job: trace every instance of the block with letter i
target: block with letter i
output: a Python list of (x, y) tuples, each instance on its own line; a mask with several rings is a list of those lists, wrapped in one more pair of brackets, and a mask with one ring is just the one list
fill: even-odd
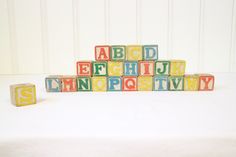
[(139, 61), (138, 65), (139, 64), (138, 70), (139, 68), (139, 76), (153, 76), (154, 74), (154, 68), (155, 66), (154, 61)]
[(151, 76), (139, 76), (138, 79), (138, 91), (152, 91), (153, 87), (153, 77)]
[(153, 90), (156, 91), (168, 91), (169, 87), (169, 83), (168, 76), (154, 76), (153, 79)]
[(19, 84), (11, 85), (10, 88), (11, 101), (12, 103), (13, 104), (17, 106), (23, 106), (27, 105), (36, 104), (36, 89), (34, 84), (27, 83), (25, 84)]
[(171, 60), (170, 65), (170, 75), (173, 76), (183, 76), (185, 74), (185, 70), (186, 62), (183, 60)]
[(54, 76), (49, 76), (45, 78), (45, 84), (47, 93), (48, 92), (61, 92), (62, 87), (61, 82), (61, 77), (63, 76), (56, 75)]
[(77, 77), (77, 91), (92, 91), (92, 88), (91, 77)]
[(107, 79), (107, 90), (110, 91), (121, 91), (122, 89), (122, 81), (121, 77), (117, 76), (113, 76), (111, 77), (107, 77), (108, 81)]
[(89, 76), (87, 77), (92, 76), (92, 62), (90, 61), (78, 61), (76, 64), (77, 75), (80, 76)]
[(103, 61), (94, 61), (92, 65), (93, 67), (92, 66), (93, 76), (107, 76), (108, 74), (108, 65), (106, 61), (101, 62)]
[(185, 75), (184, 78), (184, 90), (187, 91), (198, 91), (199, 85), (199, 76), (197, 75)]
[(143, 60), (157, 60), (158, 58), (158, 45), (143, 45)]
[(155, 70), (154, 74), (156, 75), (167, 76), (170, 74), (170, 61), (158, 60), (160, 61), (156, 61), (155, 64)]
[(116, 61), (122, 61), (126, 60), (126, 46), (120, 45), (112, 45), (111, 47), (111, 51), (110, 56), (111, 54), (111, 60)]
[(169, 76), (169, 90), (172, 91), (183, 91), (184, 87), (184, 77), (182, 76)]
[(63, 76), (62, 78), (61, 76), (62, 88), (62, 92), (76, 92), (77, 90), (76, 80), (76, 76)]
[(215, 79), (213, 75), (209, 74), (199, 74), (199, 91), (210, 91), (214, 90), (214, 85)]
[(127, 60), (132, 61), (138, 61), (143, 59), (143, 57), (142, 46), (140, 45), (130, 45), (126, 47), (126, 56)]
[(138, 89), (137, 85), (138, 87), (138, 82), (137, 77), (133, 76), (123, 76), (122, 81), (122, 91), (137, 91)]
[(107, 77), (92, 77), (92, 90), (96, 92), (103, 92), (107, 91)]
[(110, 53), (111, 47), (108, 45), (97, 45), (99, 46), (95, 46), (95, 60), (98, 61), (109, 61), (110, 59)]

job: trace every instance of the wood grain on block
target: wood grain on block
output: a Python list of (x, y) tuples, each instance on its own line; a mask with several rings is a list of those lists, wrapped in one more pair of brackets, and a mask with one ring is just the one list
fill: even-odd
[(152, 91), (153, 87), (153, 77), (149, 76), (139, 76), (138, 79), (138, 91)]
[(139, 61), (138, 64), (139, 64), (138, 68), (139, 72), (139, 76), (153, 76), (154, 74), (155, 65), (154, 61)]
[(155, 62), (155, 75), (163, 75), (168, 76), (170, 73), (170, 61), (159, 60)]
[(80, 76), (92, 76), (92, 61), (78, 61), (76, 64), (77, 75)]
[(95, 60), (98, 61), (109, 61), (110, 59), (110, 46), (108, 45), (97, 45), (99, 46), (95, 46)]
[(62, 87), (61, 78), (63, 76), (59, 75), (54, 75), (56, 76), (49, 76), (45, 78), (45, 84), (47, 93), (48, 92), (61, 92)]
[(172, 91), (183, 91), (184, 87), (184, 77), (182, 76), (169, 76), (169, 90)]
[(143, 60), (157, 60), (158, 58), (158, 45), (143, 45)]
[(61, 80), (62, 84), (62, 92), (76, 92), (77, 90), (76, 80), (76, 76), (72, 75), (74, 76), (62, 76)]
[(136, 86), (138, 86), (138, 82), (137, 77), (133, 76), (123, 76), (122, 81), (122, 90), (125, 91), (137, 91), (138, 87)]
[(170, 75), (173, 76), (183, 76), (185, 74), (185, 70), (186, 62), (183, 60), (171, 60), (170, 64), (171, 62), (170, 69)]
[(197, 75), (185, 75), (184, 78), (184, 90), (187, 91), (198, 91), (199, 85), (199, 76)]
[(121, 91), (122, 89), (122, 78), (118, 76), (112, 76), (110, 77), (111, 76), (107, 77), (107, 90), (110, 91)]
[(108, 61), (108, 75), (111, 76), (122, 76), (123, 74), (123, 62), (113, 61)]
[(126, 52), (127, 58), (126, 56), (127, 60), (132, 61), (138, 61), (143, 59), (143, 57), (142, 46), (140, 45), (128, 45), (126, 48)]
[(153, 77), (153, 90), (156, 91), (168, 91), (169, 87), (169, 83), (168, 76), (166, 76), (162, 75), (164, 76), (159, 76), (157, 75)]
[(92, 77), (92, 90), (95, 92), (103, 92), (107, 91), (107, 77)]
[(111, 60), (116, 61), (122, 61), (126, 60), (126, 46), (122, 45), (112, 45), (111, 48), (111, 55), (110, 53), (111, 57)]
[(108, 74), (108, 66), (106, 61), (94, 61), (92, 64), (93, 68), (92, 66), (93, 76), (107, 76)]
[(212, 91), (214, 89), (214, 85), (215, 79), (213, 75), (209, 74), (198, 74), (199, 76), (199, 90), (202, 91)]

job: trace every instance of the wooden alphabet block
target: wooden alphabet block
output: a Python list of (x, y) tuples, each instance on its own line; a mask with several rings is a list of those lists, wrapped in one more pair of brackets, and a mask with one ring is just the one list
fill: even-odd
[(124, 61), (126, 58), (126, 46), (118, 45), (115, 45), (111, 46), (111, 60), (116, 61)]
[(185, 75), (184, 78), (184, 90), (187, 91), (198, 91), (199, 85), (199, 76), (197, 75)]
[(111, 49), (109, 45), (97, 45), (99, 46), (95, 46), (95, 60), (98, 61), (109, 61), (110, 59), (110, 49)]
[(12, 104), (16, 105), (17, 106), (23, 106), (32, 104), (36, 104), (36, 89), (34, 84), (27, 83), (25, 84), (19, 84), (11, 85), (10, 88), (11, 100)]
[(112, 61), (108, 61), (108, 75), (111, 76), (122, 76), (123, 74), (123, 62)]
[(77, 90), (80, 91), (92, 91), (92, 88), (91, 77), (77, 77)]
[(93, 69), (92, 67), (93, 71), (92, 69), (93, 73), (93, 76), (107, 76), (108, 72), (108, 67), (107, 62), (103, 61), (105, 62), (99, 62), (95, 61), (94, 63), (93, 61)]
[(138, 65), (139, 64), (138, 70), (139, 68), (139, 76), (152, 76), (154, 75), (154, 71), (155, 67), (154, 69), (155, 66), (154, 61), (139, 61)]
[(138, 87), (137, 89), (137, 81), (138, 83), (137, 78), (138, 77), (130, 76), (123, 76), (122, 81), (122, 90), (125, 91), (137, 91)]
[(121, 77), (115, 76), (111, 77), (106, 78), (108, 79), (108, 89), (107, 87), (108, 91), (121, 91), (122, 89), (122, 81)]
[(63, 76), (56, 75), (58, 76), (50, 76), (46, 77), (45, 81), (46, 91), (49, 92), (61, 92), (62, 87), (61, 78)]
[(124, 76), (138, 76), (138, 62), (134, 61), (126, 61), (122, 64), (124, 64)]
[(142, 60), (143, 56), (142, 50), (142, 46), (140, 45), (130, 45), (126, 47), (127, 51), (127, 60), (132, 61), (137, 61)]
[(156, 91), (168, 91), (169, 87), (169, 85), (168, 76), (163, 76), (165, 75), (161, 76), (157, 76), (159, 75), (153, 77), (153, 90)]
[(107, 90), (107, 77), (92, 77), (92, 90), (96, 92), (103, 92)]
[(170, 75), (173, 76), (183, 76), (185, 73), (185, 68), (186, 64), (184, 60), (173, 60), (171, 61), (170, 70)]
[(76, 92), (77, 90), (76, 76), (64, 76), (61, 78), (62, 86), (62, 92)]
[(209, 74), (199, 74), (199, 91), (210, 91), (214, 90), (214, 85), (215, 79), (213, 75)]
[(163, 75), (168, 76), (170, 72), (170, 61), (156, 61), (155, 64), (155, 75)]
[(184, 87), (184, 80), (183, 76), (169, 76), (169, 90), (172, 91), (183, 91)]
[(153, 77), (149, 76), (139, 76), (138, 79), (138, 90), (141, 91), (152, 91), (153, 83)]
[(76, 67), (77, 71), (77, 75), (80, 76), (89, 76), (89, 78), (92, 74), (92, 62), (90, 61), (78, 61), (76, 65), (77, 69)]
[(157, 60), (158, 58), (158, 45), (143, 45), (143, 60)]

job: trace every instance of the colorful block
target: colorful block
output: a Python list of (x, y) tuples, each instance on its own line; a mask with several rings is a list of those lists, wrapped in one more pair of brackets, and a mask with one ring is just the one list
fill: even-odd
[(127, 61), (123, 63), (124, 65), (124, 76), (138, 76), (138, 62), (132, 61)]
[(92, 91), (92, 88), (91, 77), (77, 77), (77, 91)]
[(64, 76), (61, 78), (62, 86), (62, 92), (75, 92), (77, 91), (76, 76)]
[(138, 83), (137, 78), (138, 77), (130, 76), (124, 76), (122, 79), (122, 90), (125, 91), (137, 91), (138, 87), (137, 89), (137, 81)]
[(155, 66), (154, 61), (139, 61), (138, 65), (139, 63), (139, 76), (153, 76), (154, 74), (154, 68)]
[(170, 75), (173, 76), (183, 76), (185, 73), (185, 68), (186, 64), (184, 60), (172, 60), (170, 64), (171, 64), (170, 67)]
[(138, 79), (138, 90), (141, 91), (152, 91), (153, 83), (153, 77), (149, 76), (139, 76)]
[(170, 61), (156, 61), (155, 64), (155, 75), (165, 75), (165, 76), (169, 75), (170, 71)]
[(108, 77), (107, 80), (108, 78), (108, 83), (107, 87), (108, 91), (121, 91), (122, 89), (122, 81), (121, 77), (114, 76), (112, 77)]
[(109, 61), (110, 59), (110, 46), (106, 45), (98, 45), (100, 46), (95, 46), (95, 60), (98, 61)]
[(95, 62), (97, 61), (93, 62), (93, 69), (92, 67), (93, 71), (92, 69), (93, 73), (93, 76), (107, 76), (108, 72), (108, 69), (107, 62)]
[(184, 77), (182, 76), (169, 76), (169, 90), (172, 91), (182, 91), (184, 88)]
[(12, 104), (16, 105), (17, 106), (23, 106), (32, 104), (36, 104), (36, 89), (34, 84), (27, 83), (25, 84), (19, 84), (11, 85), (10, 88), (11, 100)]
[(108, 75), (111, 76), (122, 76), (123, 74), (123, 62), (111, 61), (109, 61), (108, 64)]
[(214, 89), (214, 85), (215, 79), (213, 75), (209, 74), (199, 74), (199, 91), (212, 91)]
[(137, 61), (142, 60), (143, 56), (142, 50), (142, 46), (140, 45), (131, 45), (126, 47), (127, 51), (126, 54), (127, 52), (126, 56), (127, 54), (127, 60), (132, 61)]
[(157, 60), (158, 58), (158, 45), (143, 45), (143, 60)]
[(92, 90), (96, 92), (103, 92), (107, 90), (107, 77), (92, 77)]
[(92, 62), (90, 61), (78, 61), (76, 64), (77, 75), (80, 76), (91, 76), (92, 74)]
[(153, 90), (156, 91), (168, 91), (169, 87), (169, 85), (168, 76), (154, 76), (153, 79)]
[(48, 92), (61, 92), (61, 76), (57, 75), (59, 76), (49, 76), (45, 78), (45, 83), (47, 93)]
[(115, 45), (111, 46), (111, 60), (116, 61), (124, 61), (126, 58), (126, 46), (118, 45)]
[(198, 91), (199, 85), (199, 76), (197, 75), (185, 75), (184, 78), (184, 90), (187, 91)]

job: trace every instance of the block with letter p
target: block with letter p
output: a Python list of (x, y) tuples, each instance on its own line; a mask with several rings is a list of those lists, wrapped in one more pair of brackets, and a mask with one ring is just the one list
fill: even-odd
[(95, 46), (95, 60), (98, 61), (109, 61), (110, 59), (110, 46), (108, 45), (97, 45), (99, 46)]
[(185, 70), (186, 62), (183, 60), (172, 60), (170, 63), (170, 75), (173, 76), (183, 76), (185, 74)]
[(199, 91), (212, 91), (214, 89), (214, 85), (215, 79), (213, 75), (209, 74), (199, 74)]
[(157, 60), (158, 58), (158, 45), (143, 45), (143, 60)]
[(63, 76), (61, 77), (62, 87), (62, 92), (76, 92), (77, 90), (76, 76)]
[(76, 68), (77, 72), (77, 75), (80, 76), (91, 76), (92, 74), (92, 62), (90, 61), (79, 61), (76, 63), (77, 69)]
[(108, 79), (107, 82), (108, 83), (107, 87), (108, 91), (121, 91), (122, 89), (122, 81), (121, 77), (115, 76), (110, 77), (106, 78)]

